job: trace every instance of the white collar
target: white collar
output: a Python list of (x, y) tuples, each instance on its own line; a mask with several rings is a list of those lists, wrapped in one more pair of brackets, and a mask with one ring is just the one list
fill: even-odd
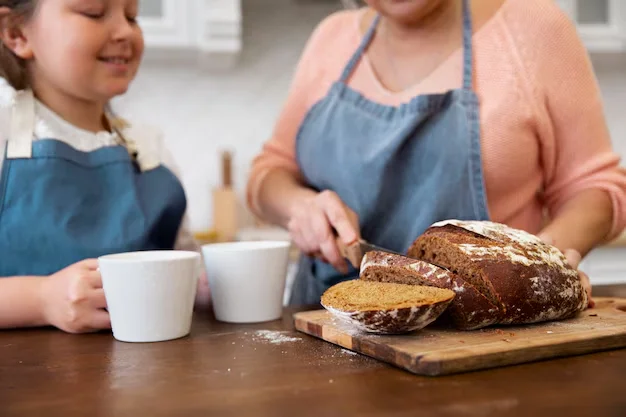
[[(88, 131), (77, 127), (65, 120), (60, 116), (40, 101), (35, 98), (35, 114), (34, 139), (56, 138), (63, 141), (82, 151), (91, 151), (103, 146), (112, 146), (121, 143), (120, 136), (116, 131), (112, 132), (105, 131), (95, 132)], [(0, 107), (8, 108), (12, 106), (18, 93), (8, 82), (5, 78), (0, 77)], [(128, 125), (124, 123), (120, 124), (119, 121), (115, 124), (125, 137), (125, 131)], [(110, 115), (106, 115), (111, 120), (116, 120)]]
[[(94, 133), (77, 127), (65, 120), (31, 95), (34, 99), (35, 121), (34, 119), (33, 139), (53, 138), (67, 143), (80, 151), (89, 152), (105, 146), (112, 146), (124, 144), (130, 152), (138, 155), (138, 162), (143, 171), (157, 168), (160, 164), (160, 153), (145, 146), (146, 138), (139, 140), (144, 135), (126, 121), (111, 114), (107, 114), (113, 132), (103, 131)], [(0, 107), (10, 107), (14, 104), (18, 94), (8, 83), (4, 78), (0, 77)], [(30, 144), (25, 147), (30, 150)], [(27, 142), (33, 140), (28, 138)]]
[(36, 121), (34, 132), (35, 137), (39, 139), (48, 138), (62, 138), (62, 140), (71, 144), (77, 148), (85, 151), (89, 151), (104, 146), (112, 146), (120, 143), (120, 137), (116, 132), (100, 131), (95, 133), (90, 131), (79, 128), (64, 119), (37, 99), (35, 103)]

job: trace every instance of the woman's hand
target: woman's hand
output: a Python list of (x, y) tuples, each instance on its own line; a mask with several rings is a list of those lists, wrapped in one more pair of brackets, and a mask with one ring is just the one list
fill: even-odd
[[(582, 257), (579, 251), (575, 249), (566, 249), (562, 251), (568, 262), (572, 268), (577, 269), (580, 277), (581, 283), (587, 294), (588, 298), (588, 307), (592, 308), (596, 305), (592, 298), (592, 289), (589, 278), (585, 272), (578, 270), (579, 265), (582, 259)], [(538, 237), (548, 244), (553, 245), (554, 240), (550, 236), (546, 234), (539, 234)]]
[[(596, 305), (592, 298), (592, 289), (589, 278), (585, 272), (578, 270), (579, 276), (583, 287), (587, 293), (588, 299), (588, 307), (592, 308)], [(568, 262), (574, 269), (578, 269), (581, 259), (581, 255), (577, 250), (573, 249), (568, 249), (563, 252)]]
[(308, 255), (320, 257), (344, 274), (348, 272), (348, 267), (347, 263), (340, 253), (336, 240), (338, 237), (346, 246), (360, 238), (358, 215), (343, 203), (336, 193), (329, 191), (324, 191), (304, 199), (294, 205), (287, 226), (294, 242), (302, 252)]
[(109, 313), (105, 310), (107, 306), (97, 260), (89, 259), (74, 264), (54, 274), (47, 277), (42, 281), (40, 294), (43, 314), (45, 322), (69, 333), (82, 333), (91, 332), (111, 328)]

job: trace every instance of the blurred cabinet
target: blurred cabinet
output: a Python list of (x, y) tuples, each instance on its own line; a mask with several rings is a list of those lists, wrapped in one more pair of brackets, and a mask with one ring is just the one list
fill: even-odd
[(190, 15), (189, 10), (190, 1), (170, 0), (142, 0), (140, 4), (140, 10), (139, 23), (143, 30), (147, 48), (155, 48), (188, 47), (193, 45), (192, 32), (195, 22), (189, 20)]
[(232, 63), (242, 50), (242, 17), (241, 0), (142, 0), (140, 4), (141, 9), (138, 21), (144, 32), (147, 56), (152, 57), (192, 59), (202, 63), (220, 64), (217, 60), (222, 60), (221, 64), (227, 66)]
[(623, 0), (557, 0), (557, 2), (576, 24), (582, 39), (590, 52), (619, 52), (626, 51), (626, 2)]
[(609, 246), (607, 247), (599, 247), (590, 252), (579, 266), (582, 271), (586, 272), (590, 279), (592, 285), (603, 285), (626, 284), (626, 246)]
[(580, 268), (589, 275), (591, 283), (595, 285), (616, 284), (622, 284), (626, 283), (626, 228), (621, 235), (610, 243), (598, 247), (590, 252), (581, 263)]

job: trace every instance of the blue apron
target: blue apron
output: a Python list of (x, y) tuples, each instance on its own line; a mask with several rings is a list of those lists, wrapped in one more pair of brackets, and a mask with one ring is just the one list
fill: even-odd
[[(13, 111), (12, 126), (0, 179), (0, 277), (24, 275), (48, 275), (86, 258), (127, 251), (173, 249), (186, 207), (186, 198), (182, 186), (176, 176), (158, 162), (154, 163), (156, 156), (136, 147), (131, 138), (126, 138), (129, 144), (102, 148), (91, 152), (82, 152), (54, 138), (33, 141), (35, 101), (31, 91), (21, 91), (17, 96)], [(129, 153), (129, 148), (137, 150), (137, 161)]]
[[(347, 85), (350, 76), (372, 38), (379, 18), (375, 19), (359, 47), (351, 58), (338, 81), (333, 84), (326, 96), (311, 108), (299, 130), (296, 142), (296, 154), (299, 166), (308, 185), (317, 190), (333, 190), (359, 217), (362, 237), (373, 243), (396, 251), (405, 252), (419, 235), (434, 222), (447, 219), (484, 220), (489, 219), (482, 171), (478, 99), (472, 89), (472, 25), (468, 0), (463, 1), (463, 87), (440, 94), (420, 95), (397, 107), (374, 103)], [(359, 272), (353, 269), (345, 276), (323, 261), (303, 256), (300, 261), (291, 296), (290, 304), (317, 304), (324, 290), (338, 282), (356, 277)]]

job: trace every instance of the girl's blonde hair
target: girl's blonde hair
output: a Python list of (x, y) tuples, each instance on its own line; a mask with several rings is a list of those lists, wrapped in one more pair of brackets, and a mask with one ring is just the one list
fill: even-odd
[[(25, 62), (14, 54), (3, 42), (0, 42), (0, 77), (5, 78), (12, 87), (18, 90), (24, 89), (29, 87), (29, 82)], [(12, 25), (16, 22), (20, 21), (24, 22), (31, 18), (36, 8), (38, 0), (0, 0), (0, 8), (6, 8), (10, 9), (9, 14), (0, 20), (0, 26), (3, 30), (8, 26)]]

